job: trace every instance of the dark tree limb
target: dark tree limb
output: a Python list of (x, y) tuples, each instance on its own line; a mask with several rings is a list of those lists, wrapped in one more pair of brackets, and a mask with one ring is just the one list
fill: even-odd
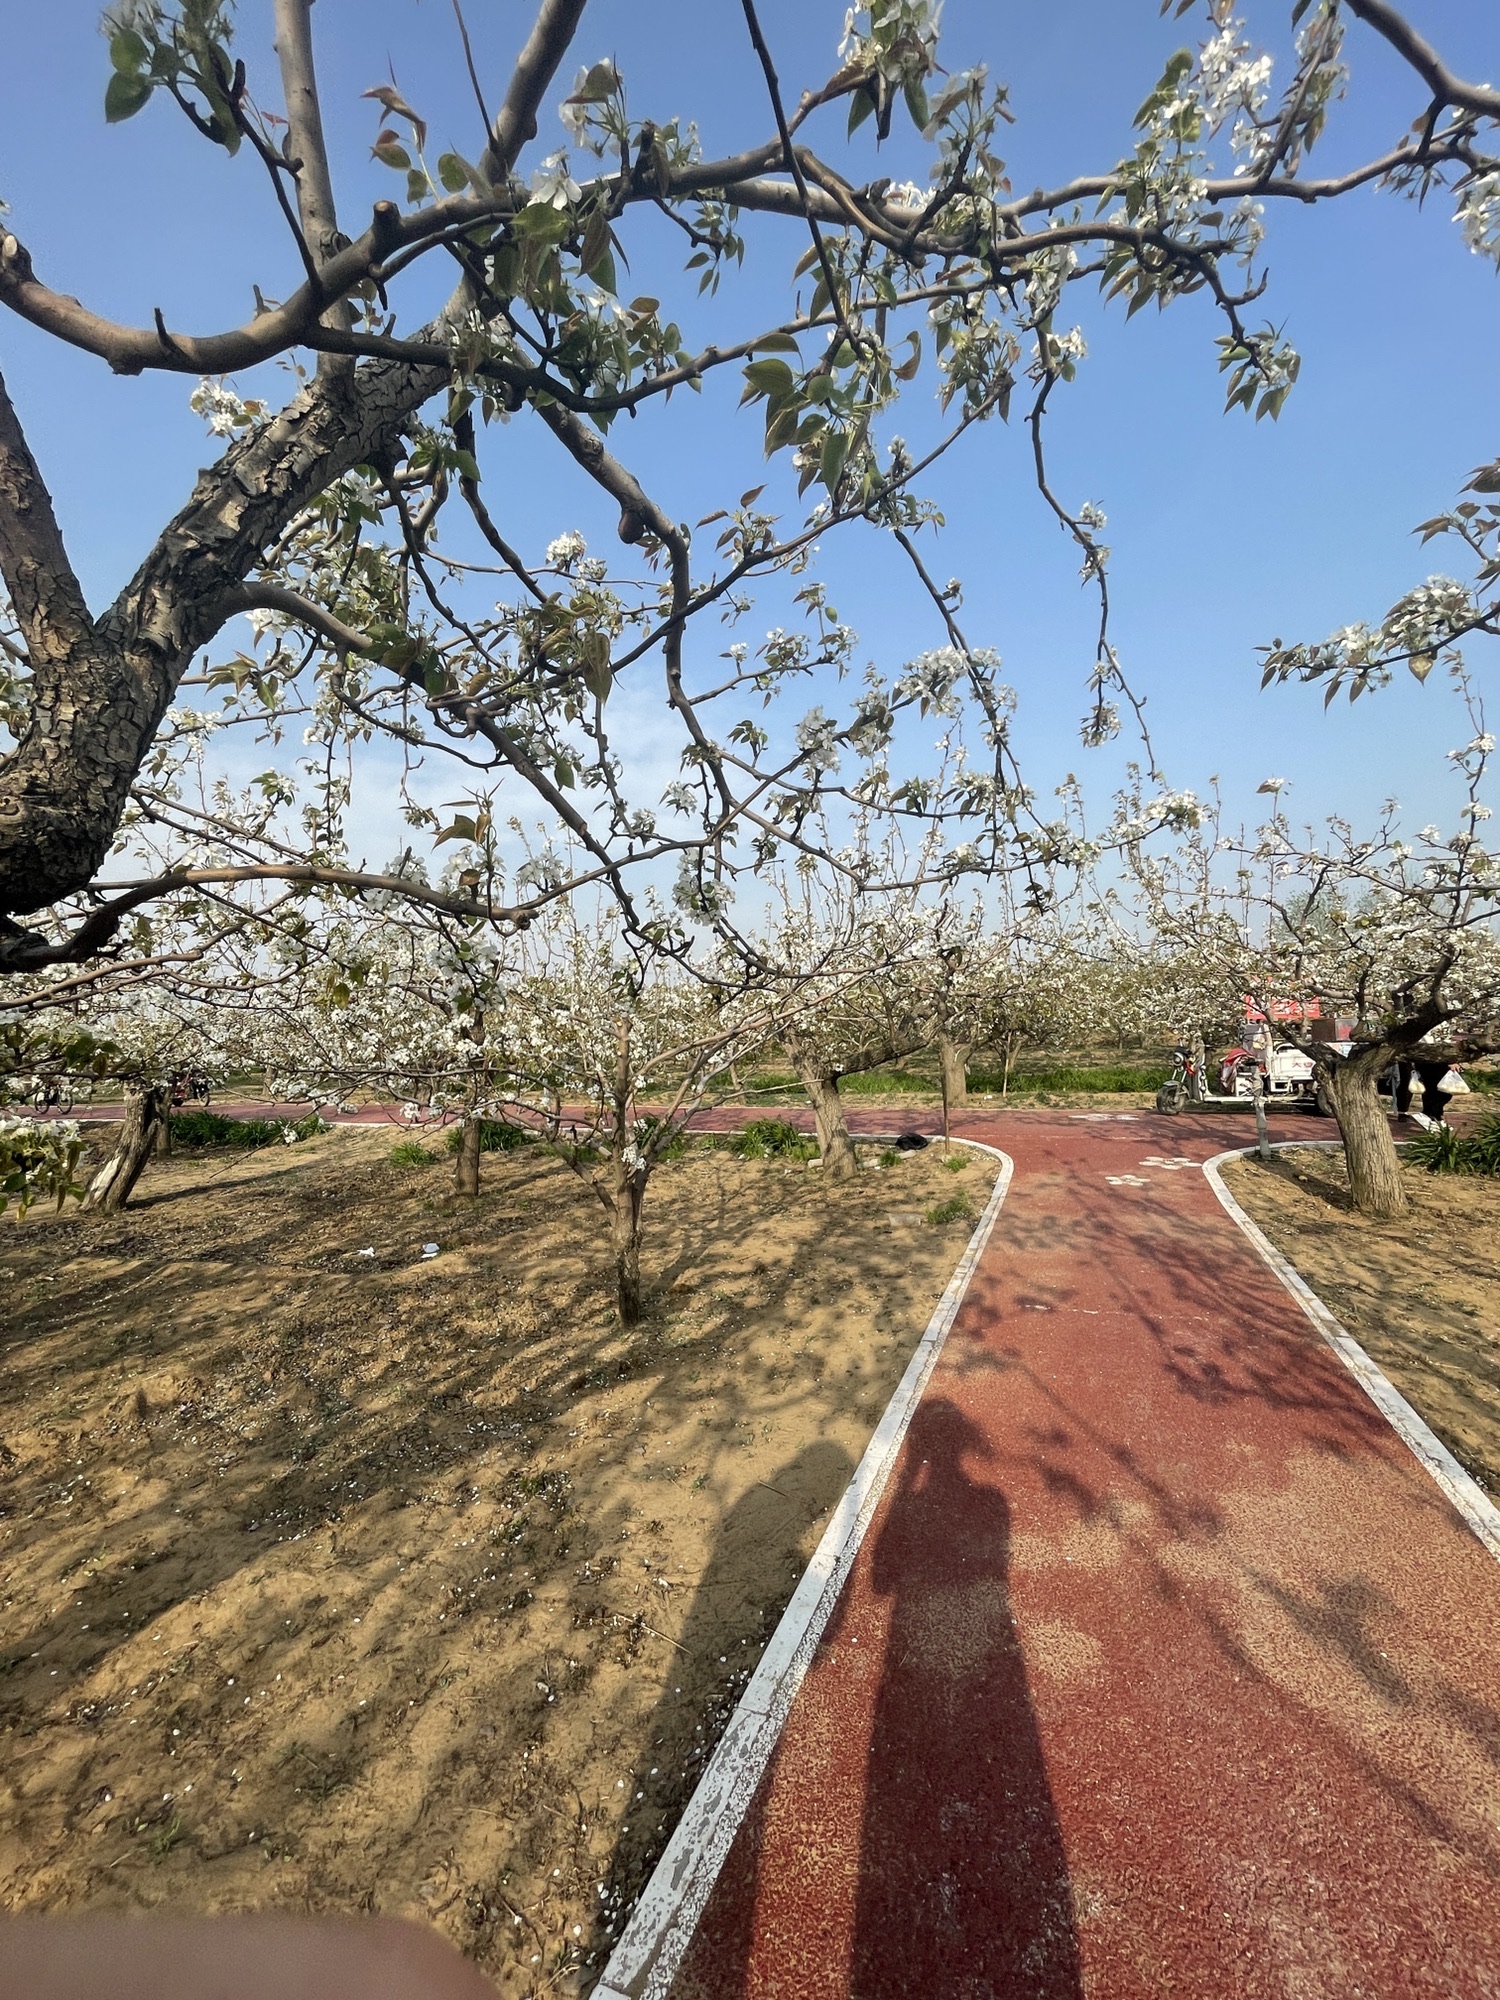
[(1426, 83), (1435, 98), (1458, 109), (1500, 120), (1500, 90), (1486, 84), (1474, 84), (1458, 77), (1388, 0), (1347, 0), (1348, 9), (1386, 40)]

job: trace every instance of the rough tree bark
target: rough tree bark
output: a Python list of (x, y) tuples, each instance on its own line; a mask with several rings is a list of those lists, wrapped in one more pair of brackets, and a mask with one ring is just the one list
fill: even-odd
[(466, 1114), (461, 1121), (455, 1165), (455, 1194), (465, 1197), (477, 1197), (480, 1191), (480, 1177), (482, 1142), (482, 1121), (474, 1114)]
[(168, 1093), (165, 1087), (126, 1086), (121, 1132), (114, 1152), (93, 1178), (81, 1204), (85, 1210), (114, 1214), (125, 1206), (154, 1147), (157, 1131), (166, 1112)]
[(643, 1227), (643, 1205), (648, 1176), (646, 1162), (634, 1156), (633, 1147), (617, 1153), (612, 1176), (612, 1216), (611, 1239), (619, 1317), (623, 1327), (633, 1327), (640, 1322), (642, 1307), (640, 1256)]
[(793, 1048), (789, 1051), (800, 1082), (811, 1103), (824, 1172), (828, 1178), (839, 1180), (851, 1178), (859, 1171), (854, 1145), (845, 1117), (838, 1086), (838, 1072), (818, 1062), (810, 1056)]
[(937, 1039), (941, 1077), (944, 1137), (945, 1143), (949, 1140), (952, 1110), (963, 1108), (967, 1101), (967, 1067), (970, 1050), (968, 1045), (957, 1041), (946, 1032), (940, 1032)]
[(1344, 1143), (1352, 1196), (1358, 1212), (1374, 1219), (1395, 1219), (1408, 1213), (1409, 1200), (1401, 1178), (1398, 1153), (1377, 1091), (1378, 1079), (1393, 1058), (1395, 1050), (1381, 1043), (1361, 1048), (1352, 1055), (1320, 1065), (1320, 1073)]
[(614, 1076), (612, 1082), (613, 1129), (611, 1137), (611, 1168), (608, 1194), (618, 1313), (623, 1327), (638, 1325), (642, 1309), (640, 1262), (644, 1198), (655, 1155), (648, 1149), (643, 1150), (637, 1140), (630, 1019), (626, 1017), (620, 1024)]
[(1003, 1042), (1002, 1098), (1008, 1097), (1009, 1079), (1015, 1055), (1019, 1046), (1020, 1037), (1007, 1033)]

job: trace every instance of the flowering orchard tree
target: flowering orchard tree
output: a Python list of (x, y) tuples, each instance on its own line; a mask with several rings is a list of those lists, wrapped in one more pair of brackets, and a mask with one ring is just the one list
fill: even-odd
[(1457, 833), (1445, 836), (1435, 824), (1405, 836), (1392, 803), (1371, 836), (1359, 837), (1345, 821), (1331, 820), (1321, 836), (1295, 830), (1281, 806), (1281, 781), (1267, 781), (1276, 804), (1271, 817), (1250, 839), (1224, 839), (1211, 819), (1186, 837), (1172, 857), (1137, 860), (1146, 915), (1170, 953), (1186, 993), (1197, 987), (1200, 1007), (1229, 1009), (1249, 996), (1268, 1014), (1273, 1001), (1319, 1001), (1322, 1014), (1353, 1019), (1353, 1037), (1345, 1044), (1314, 1039), (1306, 1022), (1282, 1030), (1308, 1050), (1344, 1141), (1352, 1193), (1362, 1214), (1397, 1217), (1409, 1206), (1377, 1085), (1393, 1062), (1417, 1052), (1456, 1059), (1500, 1048), (1500, 860), (1475, 830), (1486, 812), (1480, 797), (1495, 744), (1471, 699), (1470, 714), (1481, 726), (1450, 758), (1464, 794)]
[(969, 1058), (977, 1048), (995, 1051), (1001, 1056), (1004, 1092), (1014, 1058), (1023, 1045), (1075, 1046), (1098, 1033), (1091, 1000), (1098, 987), (1098, 968), (1090, 957), (1091, 935), (1073, 897), (1019, 905), (1002, 884), (995, 895), (973, 904), (964, 921), (937, 927), (925, 943), (918, 974), (929, 992), (946, 1117), (967, 1100)]
[[(235, 155), (286, 224), (286, 268), (243, 273), (258, 310), (242, 327), (194, 331), (151, 309), (154, 257), (180, 278), (197, 250), (163, 215), (140, 238), (137, 318), (118, 321), (52, 283), (69, 245), (33, 241), (21, 215), (0, 226), (0, 307), (123, 376), (182, 374), (222, 449), (111, 605), (88, 603), (15, 408), (0, 384), (0, 723), (0, 968), (13, 973), (97, 955), (134, 911), (184, 890), (390, 888), (347, 851), (344, 813), (351, 776), (377, 738), (414, 766), (444, 763), (461, 795), (441, 814), (415, 793), (402, 800), (414, 834), (472, 842), (483, 857), (441, 907), (505, 926), (580, 882), (607, 887), (630, 915), (640, 872), (678, 868), (685, 895), (725, 902), (737, 877), (808, 846), (820, 806), (941, 828), (944, 870), (1055, 846), (1014, 766), (995, 656), (961, 628), (960, 594), (923, 552), (940, 524), (921, 483), (933, 461), (1024, 400), (1042, 497), (1077, 544), (1101, 605), (1084, 734), (1109, 737), (1130, 697), (1110, 640), (1102, 516), (1054, 494), (1043, 453), (1044, 413), (1084, 358), (1066, 306), (1072, 286), (1099, 286), (1134, 309), (1201, 293), (1216, 309), (1229, 404), (1274, 416), (1297, 374), (1296, 353), (1259, 319), (1264, 218), (1278, 206), (1318, 207), (1368, 183), (1451, 198), (1475, 248), (1496, 253), (1498, 92), (1456, 76), (1387, 0), (1295, 0), (1291, 73), (1277, 80), (1225, 0), (1199, 6), (1206, 32), (1145, 92), (1131, 153), (1018, 195), (999, 154), (1007, 95), (981, 65), (953, 75), (939, 64), (938, 0), (876, 0), (850, 11), (826, 74), (788, 92), (752, 0), (735, 88), (764, 104), (765, 138), (717, 157), (688, 122), (659, 116), (657, 79), (588, 48), (586, 0), (540, 0), (508, 77), (455, 63), (451, 100), (418, 108), (389, 80), (370, 88), (390, 194), (356, 219), (322, 123), (310, 0), (272, 0), (273, 54), (237, 43), (233, 0), (122, 0), (106, 17), (106, 120), (183, 116), (183, 141)], [(168, 817), (179, 833), (148, 869), (106, 862), (195, 661), (242, 616), (256, 641), (203, 673), (212, 719), (256, 733), (303, 721), (313, 799), (290, 825), (243, 801), (177, 799)], [(783, 502), (734, 471), (719, 510), (690, 530), (668, 491), (649, 493), (614, 443), (618, 420), (721, 382), (738, 392)], [(903, 672), (853, 674), (855, 640), (810, 569), (816, 541), (846, 526), (884, 536), (932, 607), (938, 646)], [(1312, 173), (1308, 156), (1342, 95), (1347, 31), (1391, 49), (1411, 73), (1413, 122), (1388, 149), (1331, 178)], [(507, 423), (532, 428), (571, 476), (617, 509), (619, 550), (591, 556), (566, 520), (528, 547), (530, 500), (507, 481)], [(682, 771), (664, 793), (647, 781), (613, 696), (647, 676)], [(571, 845), (573, 874), (547, 853), (502, 876), (494, 845), (521, 798)], [(698, 627), (748, 617), (758, 579), (795, 600), (794, 622), (705, 659)], [(677, 233), (686, 267), (670, 301), (631, 295), (626, 256)], [(925, 181), (893, 183), (869, 148), (907, 120), (929, 148)], [(903, 763), (903, 716), (951, 716), (940, 770)], [(736, 281), (749, 253), (787, 273), (785, 306), (768, 318)], [(840, 696), (790, 714), (792, 683), (811, 673)], [(278, 766), (260, 780), (266, 798), (289, 798), (294, 776)], [(454, 265), (458, 281), (434, 312), (430, 274)], [(292, 365), (296, 391), (278, 407), (271, 364)], [(902, 397), (924, 441), (910, 446), (894, 427)], [(473, 120), (474, 145), (429, 146)], [(413, 33), (447, 33), (430, 9)]]
[(832, 1180), (855, 1175), (858, 1162), (839, 1090), (840, 1081), (933, 1046), (939, 1030), (940, 993), (948, 973), (943, 954), (962, 950), (977, 931), (977, 914), (932, 904), (915, 891), (875, 896), (847, 888), (840, 875), (805, 864), (776, 878), (779, 902), (772, 921), (752, 947), (776, 1034), (812, 1107), (824, 1172)]
[(579, 898), (560, 899), (501, 947), (490, 928), (393, 896), (379, 913), (328, 910), (295, 941), (277, 940), (276, 956), (296, 963), (296, 978), (250, 994), (255, 1038), (275, 1088), (290, 1095), (395, 1097), (459, 1115), (456, 1192), (478, 1195), (483, 1122), (506, 1118), (549, 1138), (594, 1194), (608, 1217), (619, 1310), (625, 1324), (635, 1324), (642, 1310), (641, 1249), (649, 1178), (697, 1110), (728, 1083), (736, 1063), (765, 1044), (772, 1018), (754, 980), (731, 953), (688, 966), (669, 946), (685, 946), (683, 933), (658, 913), (659, 948), (632, 933), (611, 901), (599, 898), (585, 915)]
[(523, 973), (506, 995), (506, 1041), (512, 1079), (530, 1103), (551, 1106), (545, 1127), (601, 1205), (608, 1219), (620, 1319), (627, 1327), (638, 1322), (642, 1309), (641, 1251), (646, 1193), (654, 1170), (677, 1145), (692, 1115), (731, 1087), (735, 1065), (764, 1045), (771, 1023), (760, 981), (751, 980), (731, 955), (694, 971), (666, 952), (649, 950), (607, 909), (587, 922), (572, 902), (560, 905), (522, 939)]
[(519, 975), (513, 940), (503, 943), (491, 928), (393, 892), (373, 911), (353, 899), (304, 905), (306, 920), (295, 936), (278, 932), (268, 950), (287, 976), (249, 998), (254, 1037), (273, 1095), (339, 1102), (363, 1096), (400, 1101), (408, 1114), (452, 1116), (459, 1121), (454, 1190), (461, 1195), (478, 1195), (483, 1121), (504, 1116), (511, 1093), (505, 1012), (509, 987)]
[(96, 1058), (90, 1069), (122, 1091), (122, 1119), (115, 1148), (90, 1181), (83, 1201), (86, 1209), (113, 1213), (127, 1204), (150, 1157), (170, 1149), (173, 1080), (185, 1075), (217, 1077), (253, 1066), (254, 1045), (247, 1033), (245, 1012), (221, 1004), (224, 995), (201, 988), (189, 996), (154, 982), (126, 990), (122, 1003), (90, 1018), (107, 1056), (103, 1064)]

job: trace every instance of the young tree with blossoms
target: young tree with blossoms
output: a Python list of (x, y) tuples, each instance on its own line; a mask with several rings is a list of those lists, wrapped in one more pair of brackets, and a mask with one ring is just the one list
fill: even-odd
[[(11, 744), (0, 757), (0, 967), (14, 974), (93, 959), (143, 907), (188, 892), (277, 884), (297, 894), (389, 888), (347, 845), (348, 790), (376, 738), (413, 768), (447, 767), (461, 795), (443, 815), (415, 788), (402, 799), (414, 835), (485, 842), (485, 828), (541, 809), (578, 860), (571, 877), (479, 871), (447, 893), (449, 913), (509, 927), (567, 888), (604, 886), (633, 918), (641, 876), (679, 867), (718, 892), (808, 846), (820, 809), (881, 810), (991, 864), (1051, 844), (1014, 766), (991, 657), (969, 639), (926, 551), (939, 525), (922, 483), (931, 464), (1025, 401), (1041, 494), (1079, 546), (1102, 606), (1085, 733), (1107, 737), (1131, 695), (1110, 641), (1100, 517), (1054, 493), (1042, 448), (1046, 413), (1083, 358), (1066, 302), (1080, 282), (1139, 306), (1201, 293), (1214, 304), (1230, 403), (1274, 416), (1296, 375), (1296, 354), (1259, 318), (1263, 219), (1280, 205), (1318, 208), (1367, 183), (1451, 195), (1471, 241), (1493, 252), (1498, 93), (1454, 74), (1387, 0), (1296, 0), (1297, 53), (1279, 89), (1226, 0), (1207, 0), (1204, 39), (1174, 58), (1140, 109), (1134, 150), (1018, 196), (998, 152), (1009, 107), (984, 69), (942, 70), (936, 0), (876, 0), (851, 12), (828, 74), (789, 91), (753, 0), (743, 0), (743, 87), (764, 103), (765, 137), (718, 158), (656, 103), (657, 80), (588, 49), (586, 0), (540, 0), (508, 77), (455, 60), (452, 102), (417, 108), (388, 80), (369, 88), (390, 195), (355, 219), (324, 135), (310, 0), (272, 0), (274, 69), (240, 41), (232, 0), (123, 0), (107, 17), (106, 119), (184, 115), (186, 143), (214, 145), (259, 177), (287, 232), (286, 269), (244, 274), (258, 310), (242, 327), (195, 333), (150, 309), (152, 256), (190, 266), (168, 222), (142, 234), (136, 317), (117, 321), (51, 283), (67, 246), (32, 241), (23, 216), (0, 227), (0, 304), (47, 338), (131, 375), (183, 374), (224, 447), (111, 606), (88, 604), (16, 408), (0, 386), (0, 573), (8, 592), (0, 699)], [(799, 718), (787, 712), (797, 680), (848, 671), (856, 642), (810, 569), (816, 542), (835, 530), (882, 536), (925, 596), (959, 670), (946, 678), (969, 744), (938, 776), (911, 759), (902, 730), (933, 698), (932, 673), (871, 676)], [(213, 802), (177, 801), (172, 836), (146, 867), (108, 858), (167, 717), (192, 679), (226, 727), (306, 730), (309, 769), (266, 773), (268, 792), (313, 794), (290, 825)], [(755, 438), (800, 489), (791, 509), (735, 469), (717, 517), (686, 527), (670, 490), (649, 494), (616, 443), (620, 419), (723, 381), (741, 394)], [(1384, 42), (1411, 74), (1414, 125), (1355, 169), (1322, 179), (1308, 165), (1358, 39)], [(618, 552), (590, 557), (567, 533), (534, 533), (505, 484), (507, 422), (523, 424), (618, 512)], [(648, 676), (683, 769), (664, 800), (647, 795), (613, 696)], [(685, 273), (671, 301), (629, 296), (628, 248), (664, 213), (683, 238)], [(759, 583), (792, 587), (796, 623), (706, 658), (700, 627), (748, 617)], [(767, 320), (737, 288), (749, 215), (789, 276), (785, 307)], [(873, 150), (901, 119), (922, 133), (931, 161), (927, 182), (893, 184)], [(898, 402), (932, 387), (942, 417), (914, 449), (892, 427)], [(203, 653), (240, 618), (255, 620), (256, 643), (198, 673)], [(426, 273), (451, 263), (458, 281), (434, 313)], [(291, 357), (300, 373), (278, 408), (269, 366)], [(458, 134), (472, 116), (475, 141), (433, 155), (429, 133)], [(560, 112), (566, 148), (541, 135)]]
[(749, 946), (778, 1041), (811, 1105), (824, 1173), (831, 1181), (852, 1177), (859, 1168), (839, 1089), (842, 1080), (933, 1047), (939, 1034), (944, 992), (954, 984), (953, 954), (961, 955), (977, 933), (977, 913), (911, 891), (897, 895), (849, 889), (843, 877), (806, 864), (777, 878), (778, 901), (771, 920)]

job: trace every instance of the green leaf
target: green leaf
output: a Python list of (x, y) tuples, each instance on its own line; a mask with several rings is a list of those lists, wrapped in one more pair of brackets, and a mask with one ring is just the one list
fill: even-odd
[(904, 96), (909, 114), (919, 131), (924, 130), (930, 122), (930, 114), (927, 96), (921, 81), (915, 78), (909, 78), (904, 85)]
[(615, 92), (618, 87), (619, 79), (612, 63), (608, 61), (600, 61), (591, 67), (576, 92), (565, 101), (571, 104), (587, 104), (607, 101)]
[(851, 136), (860, 125), (873, 114), (876, 107), (873, 95), (862, 86), (851, 94), (850, 108), (846, 135)]
[(821, 456), (820, 469), (822, 481), (831, 494), (836, 488), (848, 454), (850, 440), (847, 432), (831, 430), (826, 435)]
[(437, 165), (439, 179), (446, 190), (453, 193), (460, 193), (469, 183), (469, 177), (463, 161), (455, 152), (444, 152), (439, 158)]
[[(768, 410), (765, 451), (767, 458), (794, 441), (798, 433), (798, 407), (795, 402), (783, 406), (775, 412)], [(820, 428), (823, 420), (819, 417), (817, 423)]]
[(791, 336), (781, 333), (770, 333), (755, 340), (753, 350), (757, 353), (789, 353), (800, 359), (800, 351), (795, 340)]
[(584, 666), (583, 677), (589, 692), (601, 703), (606, 701), (613, 687), (613, 680), (607, 635), (599, 631), (592, 631), (585, 635), (582, 648)]
[(123, 27), (116, 31), (110, 42), (110, 54), (112, 65), (117, 72), (130, 75), (144, 68), (150, 60), (150, 50), (144, 39), (134, 29)]
[(412, 164), (409, 154), (398, 142), (392, 140), (376, 145), (372, 150), (373, 156), (387, 166), (399, 171), (407, 172), (411, 170)]
[(747, 386), (741, 399), (742, 403), (764, 396), (774, 409), (788, 401), (794, 395), (796, 378), (787, 363), (778, 359), (771, 358), (749, 363), (743, 371)]
[(110, 79), (105, 96), (105, 119), (110, 124), (126, 121), (140, 111), (150, 98), (153, 86), (147, 78), (116, 70)]
[(1192, 51), (1182, 49), (1175, 52), (1169, 59), (1161, 79), (1155, 89), (1140, 107), (1132, 124), (1138, 129), (1149, 123), (1154, 111), (1175, 96), (1178, 85), (1193, 67)]

